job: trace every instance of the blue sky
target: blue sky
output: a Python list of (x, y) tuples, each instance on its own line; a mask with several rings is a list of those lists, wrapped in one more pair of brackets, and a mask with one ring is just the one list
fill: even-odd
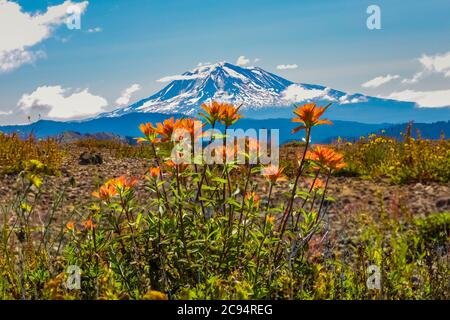
[[(165, 84), (156, 81), (165, 76), (179, 74), (196, 66), (201, 62), (227, 61), (235, 63), (239, 56), (245, 56), (249, 62), (293, 81), (320, 84), (351, 93), (360, 92), (370, 95), (403, 98), (418, 102), (431, 100), (437, 107), (450, 102), (450, 0), (410, 1), (366, 1), (232, 0), (223, 1), (205, 0), (102, 0), (80, 1), (0, 0), (0, 15), (8, 9), (15, 14), (20, 9), (17, 18), (0, 20), (0, 45), (10, 35), (0, 48), (0, 124), (22, 122), (26, 115), (21, 106), (32, 104), (29, 96), (41, 87), (59, 88), (59, 93), (44, 91), (53, 96), (84, 92), (79, 98), (87, 97), (108, 111), (117, 107), (116, 100), (134, 84), (138, 85), (127, 94), (130, 102), (151, 95)], [(45, 36), (38, 36), (27, 44), (19, 42), (33, 25), (20, 26), (26, 19), (19, 19), (21, 14), (32, 20), (34, 16), (44, 16), (49, 8), (61, 8), (74, 3), (82, 3), (84, 7), (80, 30), (69, 30), (62, 21), (65, 17), (61, 10), (50, 17), (52, 21)], [(366, 26), (367, 6), (377, 4), (381, 10), (381, 30), (369, 30)], [(296, 69), (278, 70), (279, 65), (298, 65)], [(439, 102), (430, 97), (434, 91), (438, 93)], [(53, 117), (68, 117), (54, 112)], [(16, 7), (9, 6), (12, 1)]]

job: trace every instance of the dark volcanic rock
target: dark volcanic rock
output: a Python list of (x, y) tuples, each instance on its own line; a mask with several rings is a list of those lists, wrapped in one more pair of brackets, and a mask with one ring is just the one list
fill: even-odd
[(443, 210), (450, 209), (450, 197), (442, 197), (436, 200), (436, 206), (439, 210)]
[(80, 155), (79, 160), (79, 164), (82, 165), (98, 165), (103, 164), (103, 158), (100, 154), (87, 152), (84, 152)]

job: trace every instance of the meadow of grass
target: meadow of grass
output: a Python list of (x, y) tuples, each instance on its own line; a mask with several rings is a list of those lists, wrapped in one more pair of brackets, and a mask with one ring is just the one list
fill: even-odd
[[(332, 146), (310, 145), (309, 138), (315, 126), (331, 124), (322, 117), (328, 107), (306, 104), (295, 109), (294, 122), (300, 123), (295, 132), (305, 129), (307, 142), (295, 147), (295, 157), (279, 167), (233, 162), (221, 165), (184, 164), (171, 157), (171, 135), (175, 129), (181, 128), (194, 137), (193, 119), (176, 120), (172, 118), (155, 125), (149, 123), (141, 125), (142, 136), (138, 146), (126, 146), (121, 143), (90, 141), (80, 142), (78, 147), (107, 149), (122, 157), (142, 157), (150, 159), (153, 164), (141, 177), (120, 176), (107, 181), (92, 193), (92, 202), (89, 206), (73, 208), (70, 215), (62, 213), (57, 195), (47, 214), (37, 212), (35, 204), (46, 184), (44, 176), (57, 169), (65, 148), (52, 141), (23, 140), (16, 136), (0, 135), (0, 166), (18, 172), (15, 194), (1, 205), (0, 294), (1, 299), (449, 299), (448, 253), (450, 213), (436, 212), (424, 217), (417, 217), (398, 209), (398, 214), (393, 215), (382, 208), (376, 212), (359, 212), (350, 218), (353, 225), (339, 233), (326, 232), (334, 221), (327, 220), (327, 203), (333, 201), (327, 194), (331, 176), (337, 174), (360, 175), (374, 178), (386, 175), (395, 183), (405, 183), (411, 180), (448, 182), (449, 141), (414, 140), (408, 136), (402, 141), (372, 136), (354, 143), (340, 142)], [(199, 115), (213, 127), (220, 122), (227, 127), (234, 126), (241, 116), (234, 106), (214, 102), (203, 106), (205, 112)], [(80, 290), (67, 287), (73, 277), (66, 270), (75, 265), (81, 272)], [(137, 202), (135, 190), (137, 184), (144, 184), (148, 194), (145, 204)], [(258, 141), (245, 139), (245, 157), (247, 161), (252, 148), (258, 148)], [(291, 183), (276, 200), (274, 193), (286, 179)], [(371, 287), (373, 275), (378, 269), (380, 286)], [(263, 195), (258, 186), (263, 178), (268, 192)], [(12, 147), (15, 142), (26, 154), (16, 154)], [(225, 147), (221, 151), (225, 156), (236, 152)], [(300, 181), (308, 181), (306, 188)]]

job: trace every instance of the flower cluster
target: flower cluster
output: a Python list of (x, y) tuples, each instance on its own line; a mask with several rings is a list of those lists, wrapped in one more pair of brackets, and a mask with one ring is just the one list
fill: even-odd
[(199, 113), (213, 128), (217, 121), (221, 122), (227, 127), (231, 126), (238, 120), (243, 117), (239, 112), (240, 107), (236, 107), (231, 104), (226, 103), (222, 103), (215, 101), (210, 102), (212, 103), (207, 104), (203, 104), (201, 107), (205, 113)]
[(121, 195), (131, 190), (139, 181), (135, 178), (131, 177), (131, 178), (123, 175), (117, 178), (109, 180), (105, 184), (100, 187), (98, 191), (93, 192), (91, 195), (101, 200), (106, 202), (110, 201), (113, 197), (117, 195)]

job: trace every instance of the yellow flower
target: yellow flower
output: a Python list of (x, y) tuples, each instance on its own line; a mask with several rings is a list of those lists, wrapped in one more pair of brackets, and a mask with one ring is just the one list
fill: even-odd
[(75, 225), (73, 221), (69, 221), (66, 225), (66, 231), (73, 231), (75, 227)]
[(149, 290), (143, 297), (142, 296), (143, 300), (168, 300), (168, 299), (167, 295), (161, 292), (153, 290)]
[(273, 225), (275, 220), (275, 216), (268, 214), (270, 215), (267, 215), (266, 219), (266, 223), (269, 224)]

